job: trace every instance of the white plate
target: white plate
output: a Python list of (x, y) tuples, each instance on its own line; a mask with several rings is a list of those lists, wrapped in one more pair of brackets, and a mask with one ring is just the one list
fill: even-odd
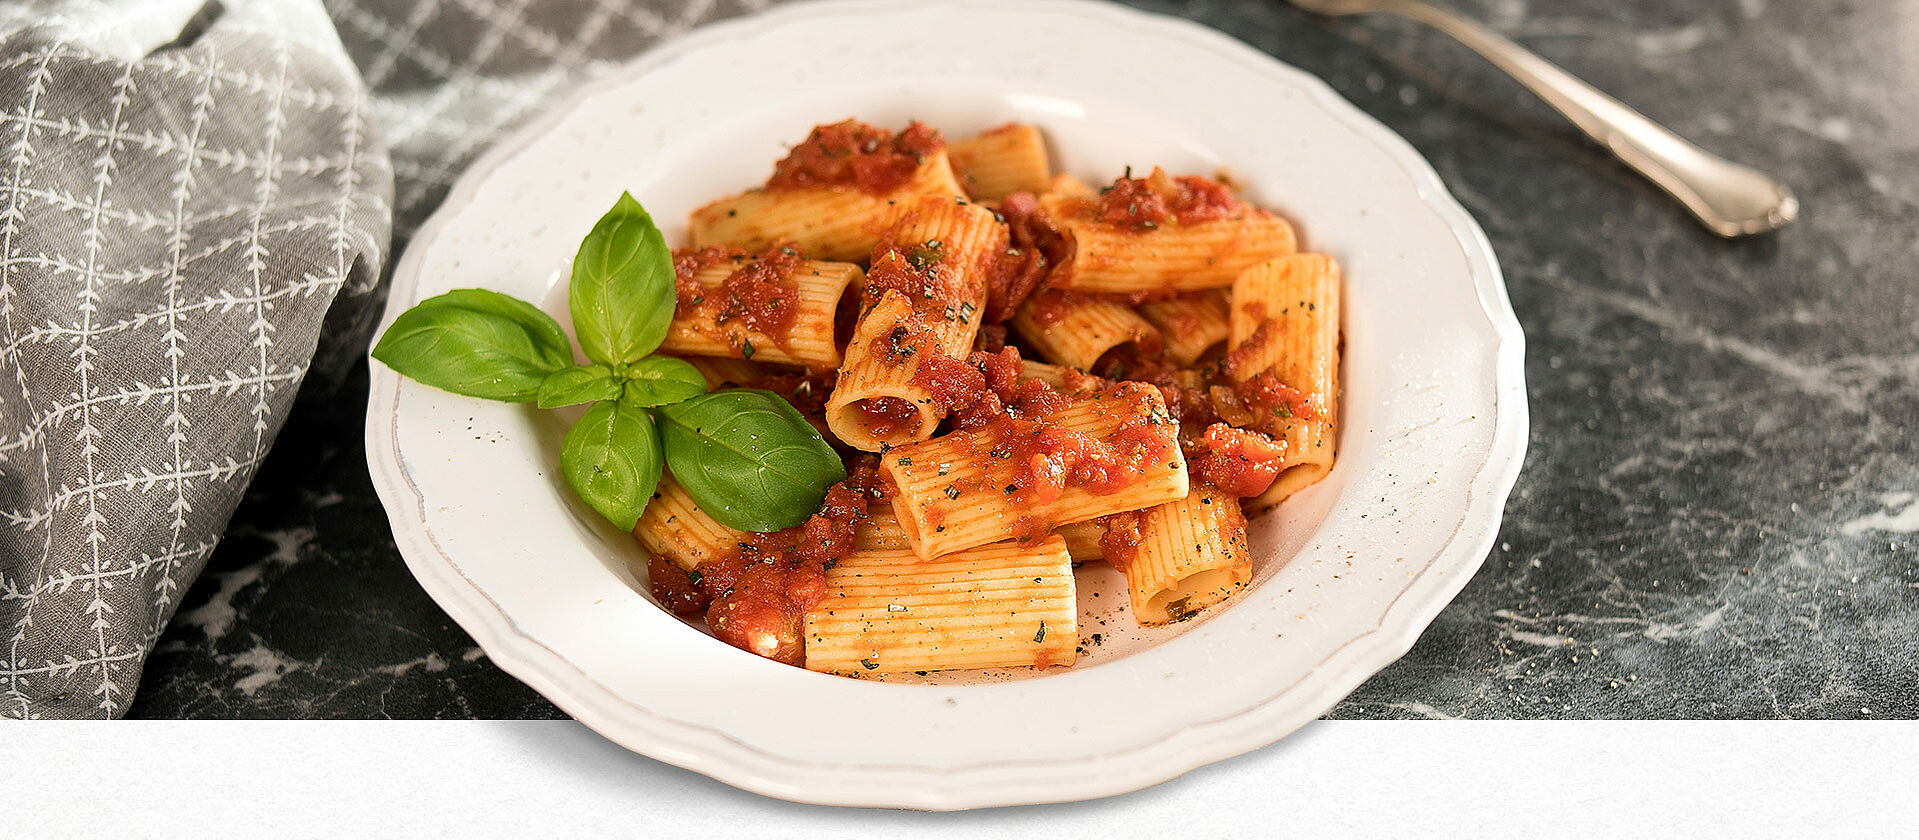
[(755, 184), (811, 125), (853, 115), (885, 125), (920, 117), (956, 136), (1015, 119), (1043, 125), (1066, 169), (1102, 182), (1126, 165), (1205, 173), (1226, 167), (1258, 201), (1295, 219), (1309, 248), (1337, 256), (1347, 275), (1341, 460), (1331, 477), (1254, 526), (1257, 584), (1229, 606), (1157, 636), (1131, 631), (1112, 574), (1083, 578), (1088, 654), (1078, 666), (1023, 679), (964, 673), (935, 685), (880, 683), (813, 674), (734, 650), (659, 610), (626, 565), (640, 550), (573, 499), (556, 470), (562, 416), (435, 392), (374, 363), (367, 433), (370, 467), (404, 557), (425, 588), (499, 664), (587, 725), (634, 750), (767, 795), (816, 803), (944, 809), (1072, 800), (1127, 792), (1272, 742), (1316, 716), (1407, 649), (1487, 555), (1527, 437), (1521, 335), (1485, 237), (1413, 149), (1313, 79), (1212, 30), (1093, 2), (968, 1), (914, 4), (846, 2), (805, 5), (704, 29), (649, 53), (500, 144), (464, 176), (397, 265), (388, 318), (421, 299), (456, 287), (483, 286), (564, 309), (557, 282), (583, 234), (623, 188), (633, 191), (679, 242), (687, 211), (708, 199)]

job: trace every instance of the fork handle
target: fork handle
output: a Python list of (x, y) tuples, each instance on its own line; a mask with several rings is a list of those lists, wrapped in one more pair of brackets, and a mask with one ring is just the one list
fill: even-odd
[(1553, 64), (1474, 21), (1446, 9), (1415, 0), (1382, 0), (1374, 8), (1422, 22), (1450, 35), (1502, 69), (1647, 178), (1680, 201), (1701, 222), (1718, 235), (1730, 238), (1772, 231), (1792, 221), (1797, 215), (1797, 201), (1789, 187), (1759, 172), (1707, 152)]

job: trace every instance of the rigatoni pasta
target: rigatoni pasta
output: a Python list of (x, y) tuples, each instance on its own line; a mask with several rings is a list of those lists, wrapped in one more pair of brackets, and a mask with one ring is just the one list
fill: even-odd
[(1071, 523), (1058, 527), (1055, 532), (1066, 544), (1069, 555), (1074, 563), (1079, 564), (1103, 560), (1104, 554), (1100, 541), (1106, 530), (1099, 520), (1087, 520), (1081, 522)]
[[(1029, 542), (1043, 537), (1057, 526), (1182, 498), (1187, 493), (1187, 472), (1176, 439), (1176, 428), (1156, 390), (1136, 383), (1128, 383), (1075, 399), (1041, 423), (1006, 422), (891, 449), (881, 458), (880, 472), (899, 488), (892, 505), (907, 540), (923, 559), (1007, 539)], [(1077, 466), (1076, 457), (1100, 462), (1107, 486), (1069, 481)]]
[(864, 519), (859, 523), (854, 540), (855, 548), (860, 551), (910, 551), (911, 547), (899, 525), (897, 517), (889, 506), (869, 509)]
[(1040, 192), (1047, 189), (1053, 177), (1043, 136), (1035, 125), (1014, 123), (992, 129), (973, 137), (951, 142), (949, 149), (949, 160), (959, 183), (969, 197), (982, 201), (995, 201), (1017, 191)]
[(790, 241), (803, 252), (826, 260), (862, 260), (895, 217), (895, 209), (899, 198), (917, 195), (960, 196), (961, 191), (944, 160), (929, 161), (919, 175), (897, 190), (877, 195), (848, 190), (818, 188), (783, 192), (753, 190), (700, 209), (692, 219), (693, 244), (698, 247), (723, 246), (758, 251), (778, 241)]
[(1165, 343), (1161, 331), (1132, 307), (1119, 300), (1098, 296), (1050, 292), (1030, 297), (1017, 311), (1011, 323), (1022, 339), (1042, 356), (1068, 366), (1090, 370), (1106, 353), (1123, 344), (1138, 344), (1145, 353), (1155, 351)]
[(703, 377), (709, 390), (716, 390), (726, 387), (745, 387), (767, 375), (770, 369), (767, 365), (737, 358), (706, 356), (680, 356), (682, 360), (694, 367)]
[(633, 533), (653, 555), (666, 557), (683, 570), (694, 571), (700, 564), (724, 557), (738, 548), (746, 533), (723, 525), (704, 512), (686, 491), (669, 476), (663, 476), (656, 488), (652, 501), (642, 514)]
[(1243, 272), (1233, 286), (1232, 338), (1240, 358), (1231, 373), (1241, 384), (1259, 424), (1271, 437), (1285, 444), (1286, 456), (1276, 481), (1252, 502), (1263, 509), (1320, 480), (1331, 470), (1336, 450), (1337, 382), (1340, 304), (1338, 264), (1325, 255), (1303, 254), (1269, 261)]
[(888, 230), (872, 256), (864, 296), (876, 302), (860, 316), (826, 411), (826, 423), (840, 440), (865, 452), (928, 438), (949, 409), (926, 372), (930, 365), (969, 354), (978, 332), (987, 288), (987, 276), (995, 260), (1007, 247), (1006, 225), (985, 207), (938, 198), (925, 198), (901, 203), (898, 222)]
[(1220, 185), (1193, 177), (1172, 178), (1156, 168), (1148, 179), (1123, 178), (1097, 196), (1055, 194), (1041, 197), (1042, 209), (1061, 224), (1072, 237), (1076, 249), (1071, 265), (1052, 280), (1057, 287), (1082, 291), (1128, 293), (1229, 287), (1242, 270), (1265, 260), (1295, 252), (1295, 236), (1290, 224), (1272, 213), (1240, 202)]
[(943, 140), (938, 133), (917, 123), (896, 134), (851, 120), (818, 128), (787, 157), (763, 187), (713, 202), (693, 212), (689, 231), (694, 247), (726, 246), (756, 252), (786, 240), (811, 258), (830, 260), (863, 260), (896, 217), (895, 208), (900, 199), (921, 195), (951, 197), (964, 195), (949, 165)]
[(1239, 591), (1251, 581), (1251, 555), (1246, 536), (1246, 519), (1236, 499), (1207, 484), (1195, 484), (1184, 498), (1112, 518), (1101, 537), (1102, 556), (1126, 575), (1133, 614), (1141, 624), (1155, 625), (1183, 621)]
[(1254, 579), (1246, 516), (1325, 476), (1334, 464), (1339, 395), (1339, 268), (1329, 256), (1299, 253), (1293, 225), (1208, 177), (1126, 173), (1098, 186), (1055, 171), (1038, 126), (1011, 124), (948, 144), (936, 130), (916, 122), (897, 132), (851, 120), (819, 127), (779, 162), (765, 186), (694, 211), (690, 248), (676, 253), (680, 301), (665, 349), (695, 365), (710, 388), (761, 388), (785, 398), (843, 453), (848, 473), (802, 526), (769, 533), (738, 532), (707, 517), (669, 475), (634, 529), (653, 557), (645, 569), (659, 602), (682, 615), (702, 617), (719, 638), (759, 655), (829, 673), (863, 677), (947, 669), (1070, 666), (1080, 645), (1077, 564), (1105, 561), (1125, 575), (1127, 608), (1140, 625), (1177, 624), (1225, 602)]
[(686, 249), (675, 255), (679, 274), (676, 313), (661, 347), (664, 352), (695, 356), (729, 356), (766, 362), (835, 368), (842, 360), (834, 322), (845, 294), (863, 283), (863, 271), (857, 264), (800, 259), (796, 248), (777, 244), (763, 256), (732, 249)]
[(852, 675), (971, 668), (1071, 665), (1078, 642), (1075, 581), (1065, 543), (1055, 536), (1029, 546), (1003, 542), (925, 560), (907, 551), (857, 551), (847, 556), (826, 573), (827, 595), (805, 615), (807, 669)]
[(1229, 293), (1225, 290), (1207, 290), (1179, 294), (1169, 298), (1144, 302), (1139, 305), (1139, 314), (1158, 329), (1163, 339), (1167, 359), (1177, 365), (1190, 366), (1212, 351), (1224, 345), (1230, 337)]
[(940, 336), (914, 315), (914, 307), (907, 296), (891, 290), (863, 314), (849, 342), (844, 365), (839, 370), (833, 398), (827, 404), (827, 424), (838, 439), (857, 449), (874, 452), (896, 441), (922, 440), (931, 437), (943, 414), (926, 385), (915, 381), (918, 368), (914, 357), (921, 347), (941, 346)]

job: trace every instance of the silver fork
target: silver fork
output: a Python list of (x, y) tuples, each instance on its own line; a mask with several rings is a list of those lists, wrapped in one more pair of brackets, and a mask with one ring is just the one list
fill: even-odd
[(1376, 12), (1393, 14), (1422, 22), (1450, 35), (1511, 75), (1627, 164), (1680, 201), (1705, 227), (1727, 238), (1770, 232), (1795, 220), (1799, 205), (1790, 188), (1762, 173), (1711, 154), (1535, 54), (1458, 13), (1418, 0), (1290, 0), (1295, 6), (1320, 15), (1337, 16)]

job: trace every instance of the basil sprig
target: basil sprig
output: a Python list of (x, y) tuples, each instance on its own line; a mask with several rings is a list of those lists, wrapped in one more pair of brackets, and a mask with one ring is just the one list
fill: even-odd
[(408, 378), (462, 395), (513, 402), (533, 402), (540, 408), (590, 404), (563, 438), (561, 472), (584, 501), (623, 530), (633, 529), (667, 466), (702, 509), (726, 526), (768, 532), (798, 525), (817, 510), (829, 486), (845, 477), (843, 462), (819, 434), (786, 400), (763, 390), (735, 389), (708, 394), (699, 370), (681, 360), (652, 354), (664, 339), (675, 310), (675, 278), (670, 249), (652, 219), (630, 194), (624, 194), (583, 240), (572, 267), (568, 305), (587, 364), (577, 364), (564, 331), (553, 318), (529, 303), (486, 289), (460, 289), (423, 301), (400, 315), (372, 349), (372, 356)]

